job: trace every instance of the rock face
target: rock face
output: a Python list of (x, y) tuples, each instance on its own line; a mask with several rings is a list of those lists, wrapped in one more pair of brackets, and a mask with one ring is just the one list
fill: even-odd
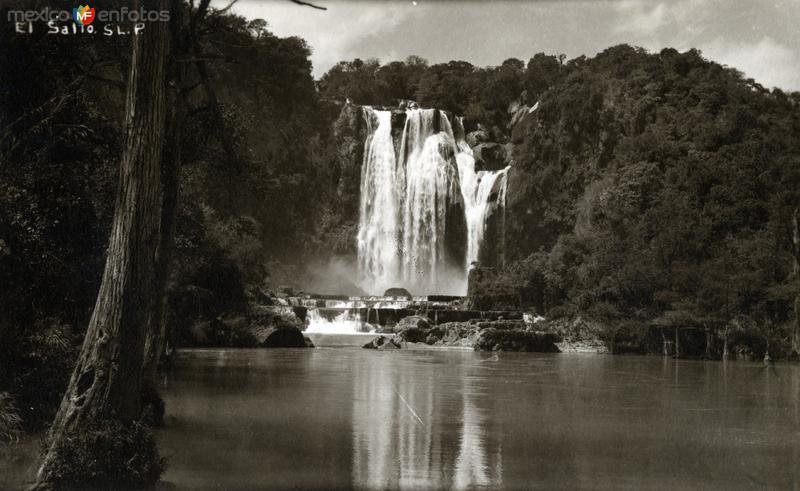
[(560, 351), (556, 345), (558, 338), (552, 333), (539, 332), (516, 329), (497, 329), (489, 328), (481, 331), (474, 345), (475, 351), (510, 351), (533, 352), (555, 353)]
[(511, 150), (510, 146), (498, 143), (480, 143), (472, 149), (474, 154), (476, 171), (494, 171), (501, 170), (507, 166), (510, 162)]
[(478, 324), (466, 322), (451, 322), (437, 325), (429, 331), (425, 340), (426, 344), (432, 345), (462, 347), (473, 347), (479, 332)]
[(257, 347), (313, 347), (313, 343), (303, 337), (302, 330), (306, 327), (296, 312), (289, 313), (278, 311), (279, 307), (260, 305), (252, 310), (247, 316), (220, 318), (199, 322), (191, 327), (192, 342), (189, 346), (253, 348)]
[(395, 331), (400, 338), (408, 342), (423, 342), (427, 336), (427, 332), (430, 328), (430, 323), (427, 318), (420, 316), (410, 316), (402, 319), (395, 327)]
[(407, 343), (416, 344), (417, 349), (422, 345), (438, 347), (470, 347), (478, 351), (514, 351), (537, 352), (560, 352), (556, 344), (561, 339), (555, 332), (532, 331), (523, 320), (472, 321), (468, 322), (450, 322), (432, 326), (426, 317), (418, 316), (410, 316), (401, 320), (395, 328), (396, 337), (392, 338), (380, 336), (367, 343), (363, 348), (374, 349), (398, 349), (407, 347)]
[(362, 347), (365, 349), (390, 350), (398, 349), (402, 349), (402, 345), (398, 341), (393, 338), (382, 336), (380, 336), (367, 343)]
[(485, 130), (480, 128), (465, 135), (465, 140), (470, 147), (474, 147), (481, 143), (488, 141), (488, 136)]

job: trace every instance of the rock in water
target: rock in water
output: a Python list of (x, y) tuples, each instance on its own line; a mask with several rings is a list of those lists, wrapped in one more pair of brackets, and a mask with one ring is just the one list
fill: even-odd
[(252, 330), (259, 347), (275, 348), (282, 347), (287, 347), (291, 348), (298, 347), (307, 347), (306, 341), (302, 333), (299, 329), (291, 327), (260, 327)]
[(514, 329), (502, 329), (488, 328), (480, 331), (479, 335), (475, 342), (474, 347), (475, 351), (511, 351), (555, 353), (560, 351), (555, 344), (558, 340), (557, 336), (552, 333), (536, 332)]
[(383, 336), (380, 336), (367, 343), (362, 347), (365, 349), (390, 350), (398, 349), (402, 349), (402, 345), (397, 341), (395, 339)]

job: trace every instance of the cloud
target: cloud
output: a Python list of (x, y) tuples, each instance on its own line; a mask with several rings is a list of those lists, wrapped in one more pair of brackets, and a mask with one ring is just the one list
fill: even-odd
[(726, 65), (736, 68), (766, 87), (778, 87), (790, 90), (800, 90), (800, 57), (796, 51), (777, 42), (769, 36), (765, 36), (757, 42), (751, 43), (736, 41), (732, 42), (719, 38), (708, 45), (701, 48), (705, 57)]
[(668, 23), (668, 9), (664, 3), (660, 3), (649, 9), (649, 5), (634, 1), (622, 1), (617, 6), (617, 11), (622, 17), (622, 22), (616, 25), (615, 32), (645, 36), (651, 35)]
[(402, 23), (418, 13), (411, 3), (383, 3), (375, 1), (349, 2), (339, 2), (327, 11), (308, 9), (288, 2), (244, 0), (237, 3), (234, 8), (236, 12), (249, 18), (263, 18), (268, 22), (270, 30), (280, 36), (301, 35), (313, 49), (312, 58), (315, 77), (319, 77), (334, 64), (339, 61), (358, 57), (365, 58), (382, 54), (381, 52), (371, 53), (369, 41), (371, 37), (393, 34)]
[(657, 3), (635, 0), (624, 0), (617, 3), (615, 7), (614, 32), (618, 38), (626, 39), (630, 43), (656, 50), (668, 46), (682, 49), (692, 47), (705, 30), (715, 25), (715, 19), (719, 14), (719, 2), (715, 0), (708, 1), (696, 0), (677, 0)]
[[(765, 86), (778, 86), (786, 90), (800, 90), (800, 44), (796, 24), (800, 16), (800, 0), (775, 0), (768, 2), (721, 0), (592, 0), (519, 2), (514, 0), (486, 2), (454, 2), (419, 0), (416, 7), (409, 1), (352, 0), (348, 1), (316, 0), (330, 9), (323, 11), (306, 8), (284, 0), (239, 0), (233, 10), (246, 17), (266, 19), (271, 31), (280, 36), (296, 35), (306, 39), (313, 51), (314, 77), (321, 77), (336, 61), (376, 57), (385, 62), (415, 53), (433, 62), (463, 60), (482, 65), (494, 65), (511, 56), (527, 59), (536, 52), (565, 53), (571, 57), (583, 54), (591, 56), (609, 46), (624, 43), (643, 47), (654, 52), (670, 46), (682, 51), (697, 47), (709, 58), (739, 69)], [(226, 6), (229, 0), (212, 0), (216, 7)]]

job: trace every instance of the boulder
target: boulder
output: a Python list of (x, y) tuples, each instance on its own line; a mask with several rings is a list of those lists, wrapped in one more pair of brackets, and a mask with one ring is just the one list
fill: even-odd
[(395, 331), (401, 339), (407, 342), (424, 342), (428, 334), (430, 327), (430, 322), (426, 317), (414, 315), (403, 318), (395, 327)]
[(479, 331), (476, 324), (467, 322), (451, 322), (436, 326), (442, 330), (442, 335), (439, 341), (442, 345), (449, 346), (473, 346)]
[(488, 141), (488, 136), (485, 130), (481, 128), (481, 129), (476, 130), (469, 133), (465, 136), (465, 140), (470, 147), (474, 147), (481, 143)]
[(516, 329), (502, 329), (488, 328), (480, 331), (474, 345), (475, 351), (508, 351), (539, 352), (552, 353), (559, 352), (559, 348), (555, 344), (558, 340), (557, 336), (552, 333), (522, 330)]
[(379, 336), (367, 343), (362, 347), (365, 349), (390, 350), (398, 349), (402, 348), (402, 344), (393, 338), (383, 336)]
[(426, 330), (430, 328), (430, 322), (428, 318), (423, 316), (415, 315), (407, 316), (400, 320), (396, 326), (396, 331), (399, 332), (406, 329), (413, 328), (421, 329)]
[(257, 347), (276, 348), (298, 348), (307, 347), (306, 340), (302, 333), (299, 329), (292, 327), (277, 327), (251, 326), (250, 332), (254, 335)]
[(403, 110), (410, 109), (418, 109), (419, 107), (418, 103), (416, 101), (405, 99), (399, 99), (398, 102), (398, 108)]
[(391, 297), (401, 297), (411, 299), (412, 297), (411, 293), (405, 288), (394, 287), (388, 289), (384, 292), (384, 296)]

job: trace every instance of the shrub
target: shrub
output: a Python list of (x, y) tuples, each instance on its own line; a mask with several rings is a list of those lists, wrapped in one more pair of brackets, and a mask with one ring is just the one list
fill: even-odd
[(50, 481), (55, 489), (127, 489), (152, 487), (158, 480), (166, 467), (165, 460), (159, 455), (155, 439), (147, 427), (139, 422), (126, 425), (114, 420), (103, 420), (81, 429), (61, 440), (57, 448)]
[(22, 420), (12, 397), (7, 393), (0, 393), (0, 444), (14, 442), (17, 440), (22, 430)]
[(163, 425), (165, 409), (165, 404), (163, 399), (153, 385), (146, 382), (141, 391), (141, 397), (142, 411), (141, 422), (146, 425), (154, 427), (159, 427)]
[(20, 343), (19, 352), (21, 353), (15, 362), (15, 374), (10, 391), (14, 396), (20, 410), (20, 415), (27, 430), (33, 431), (41, 429), (52, 420), (65, 391), (78, 353), (77, 343), (69, 326), (61, 325), (57, 320), (45, 319), (37, 328), (37, 332)]

